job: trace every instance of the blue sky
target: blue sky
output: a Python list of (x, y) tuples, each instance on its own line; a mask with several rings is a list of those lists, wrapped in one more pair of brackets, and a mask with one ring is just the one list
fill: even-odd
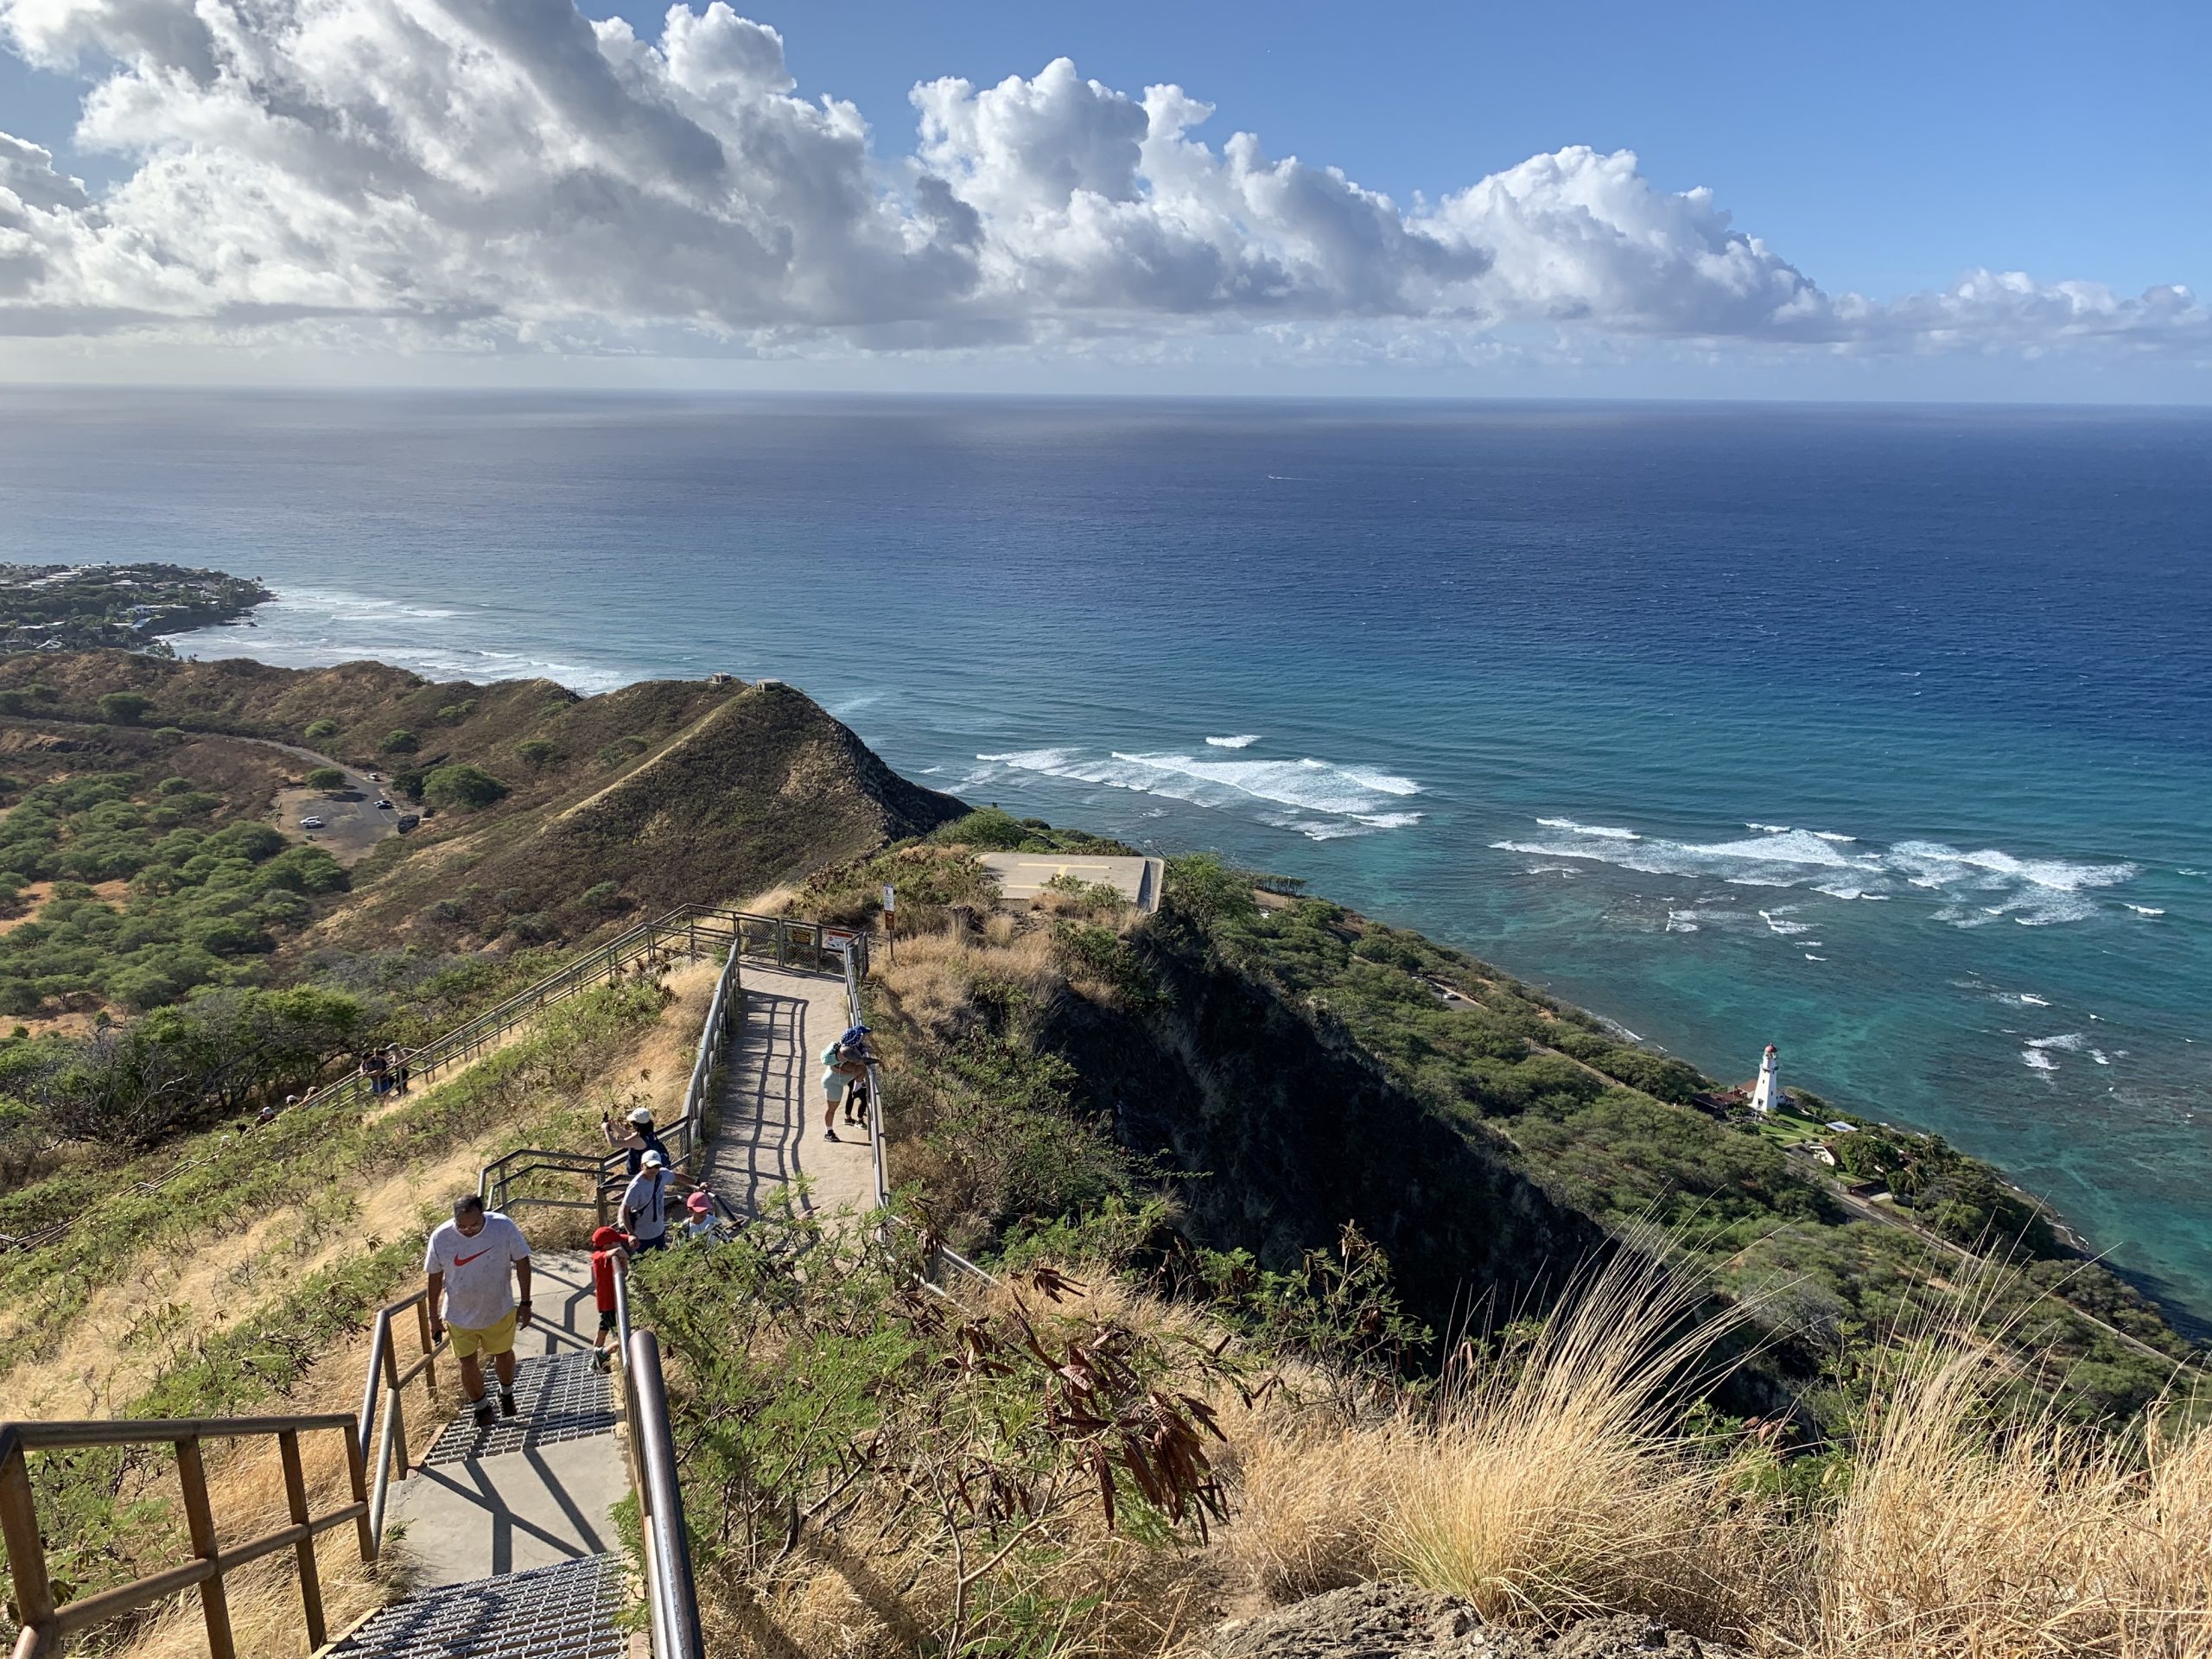
[[(948, 118), (977, 118), (919, 166), (944, 175), (985, 225), (980, 269), (894, 318), (879, 294), (915, 283), (894, 272), (844, 309), (791, 298), (804, 279), (737, 304), (716, 289), (612, 306), (552, 294), (512, 328), (579, 361), (608, 353), (684, 361), (817, 360), (830, 382), (954, 351), (963, 372), (1077, 360), (1104, 381), (1128, 372), (1135, 340), (1173, 341), (1179, 374), (1230, 388), (1270, 365), (1243, 330), (1295, 314), (1298, 351), (1330, 360), (1327, 385), (1390, 390), (1431, 338), (1452, 337), (1448, 382), (1473, 358), (1529, 391), (1571, 358), (1579, 372), (1627, 353), (1630, 390), (1743, 386), (1821, 391), (1839, 353), (1896, 359), (1895, 372), (1848, 377), (1906, 395), (2031, 395), (2041, 375), (2055, 394), (2206, 397), (2212, 339), (2201, 296), (2212, 293), (2212, 5), (1650, 6), (1178, 4), (1129, 0), (1118, 6), (753, 3), (740, 12), (778, 30), (798, 99), (849, 99), (871, 126), (872, 188), (900, 196), (909, 244), (937, 234), (887, 174), (916, 152), (915, 83), (957, 75), (979, 92), (1013, 75), (1037, 86), (1055, 57), (1126, 102), (1165, 82), (1216, 108), (1187, 134), (1218, 155), (1233, 131), (1256, 133), (1268, 159), (1338, 169), (1407, 215), (1524, 162), (1576, 147), (1635, 153), (1639, 184), (1662, 197), (1705, 186), (1733, 231), (1755, 237), (1795, 276), (1829, 296), (1941, 295), (1968, 271), (2024, 272), (2038, 284), (2101, 283), (2122, 307), (2157, 284), (2185, 285), (2195, 304), (2094, 329), (2126, 337), (2125, 350), (2079, 346), (2073, 322), (2052, 336), (2071, 368), (2023, 371), (2053, 354), (2014, 308), (1981, 336), (1953, 321), (1746, 321), (1690, 296), (1629, 296), (1617, 318), (1585, 288), (1500, 296), (1474, 267), (1495, 254), (1491, 219), (1433, 230), (1475, 263), (1441, 275), (1391, 268), (1388, 299), (1364, 276), (1268, 310), (1217, 280), (1213, 297), (1138, 296), (1121, 276), (1039, 300), (1039, 259), (1065, 278), (1065, 250), (1034, 240), (1037, 215), (1066, 211), (1033, 188), (1069, 143), (1138, 143), (1078, 82), (1057, 89), (1013, 162), (989, 149), (989, 111), (974, 99)], [(88, 212), (166, 145), (209, 148), (205, 110), (159, 110), (108, 127), (110, 154), (72, 138), (84, 94), (159, 56), (115, 29), (116, 0), (58, 0), (86, 19), (74, 35), (27, 25), (31, 0), (1, 1), (0, 126), (92, 187)], [(106, 339), (94, 357), (219, 354), (238, 336), (207, 321), (325, 288), (304, 270), (289, 286), (233, 294), (208, 272), (202, 296), (102, 297), (112, 315), (205, 311), (166, 338)], [(1251, 225), (1216, 265), (1268, 264), (1277, 298), (1298, 285), (1279, 270), (1311, 254), (1298, 227)], [(390, 281), (336, 308), (365, 316), (469, 311), (471, 296), (401, 294)], [(267, 157), (196, 156), (218, 188)], [(73, 296), (59, 285), (25, 334), (49, 337)], [(359, 87), (319, 85), (308, 97), (359, 114)], [(715, 200), (708, 218), (757, 223), (758, 204)], [(623, 12), (642, 46), (661, 41), (658, 13)], [(742, 143), (691, 111), (742, 170)], [(1096, 185), (1103, 200), (1154, 190), (1138, 167), (1136, 186)], [(365, 258), (334, 230), (327, 254), (340, 264)], [(279, 350), (346, 353), (326, 334)], [(304, 181), (338, 215), (360, 208)], [(537, 0), (528, 27), (558, 33)], [(490, 272), (491, 305), (515, 284)], [(480, 227), (442, 225), (465, 245)], [(717, 242), (683, 240), (677, 259)], [(51, 365), (48, 342), (22, 353)], [(567, 148), (606, 134), (563, 133)], [(697, 88), (652, 92), (681, 104)]]

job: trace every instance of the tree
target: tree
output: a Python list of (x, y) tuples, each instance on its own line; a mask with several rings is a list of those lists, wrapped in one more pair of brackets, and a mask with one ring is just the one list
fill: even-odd
[(603, 913), (609, 913), (622, 907), (623, 901), (619, 884), (612, 880), (594, 884), (580, 896), (580, 903), (587, 909)]
[(337, 767), (318, 767), (308, 771), (304, 780), (305, 786), (310, 789), (323, 791), (334, 791), (342, 788), (346, 781), (344, 773)]
[(99, 705), (103, 719), (114, 723), (125, 724), (134, 723), (153, 706), (153, 699), (143, 694), (130, 691), (117, 691), (99, 696)]
[(339, 723), (327, 717), (315, 719), (305, 727), (303, 735), (308, 741), (315, 741), (336, 735), (340, 729)]
[(419, 740), (415, 733), (406, 728), (395, 728), (385, 736), (378, 747), (381, 752), (391, 753), (413, 753), (420, 747)]
[(534, 772), (541, 771), (556, 758), (558, 753), (556, 744), (543, 739), (531, 739), (518, 745), (518, 753)]
[(470, 764), (452, 764), (434, 768), (424, 778), (423, 786), (424, 798), (435, 806), (479, 810), (507, 795), (509, 787), (497, 778)]

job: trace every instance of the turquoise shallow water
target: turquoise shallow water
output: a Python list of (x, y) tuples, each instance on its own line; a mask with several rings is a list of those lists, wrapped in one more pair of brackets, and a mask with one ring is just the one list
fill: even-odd
[(283, 594), (255, 627), (196, 636), (182, 648), (306, 664), (372, 655), (445, 676), (547, 673), (583, 689), (720, 668), (805, 685), (908, 773), (966, 795), (1174, 849), (1207, 846), (1469, 946), (1726, 1075), (1748, 1077), (1764, 1042), (1781, 1046), (1786, 1076), (1861, 1110), (1943, 1132), (2050, 1198), (2123, 1268), (2197, 1320), (2212, 1320), (2212, 414), (1931, 410), (863, 402), (673, 398), (192, 397), (0, 392), (0, 557), (48, 560), (163, 556), (263, 575)]

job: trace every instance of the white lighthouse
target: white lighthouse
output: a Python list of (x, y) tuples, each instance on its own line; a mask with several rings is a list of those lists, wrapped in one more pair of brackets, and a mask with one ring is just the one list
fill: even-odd
[(1751, 1103), (1752, 1110), (1763, 1114), (1770, 1114), (1787, 1104), (1778, 1077), (1778, 1056), (1776, 1046), (1770, 1044), (1765, 1047)]

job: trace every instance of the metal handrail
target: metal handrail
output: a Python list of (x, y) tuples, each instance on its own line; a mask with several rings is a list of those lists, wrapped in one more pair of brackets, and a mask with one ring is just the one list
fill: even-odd
[(703, 1659), (703, 1648), (678, 1472), (675, 1459), (657, 1338), (650, 1330), (632, 1332), (626, 1353), (626, 1386), (640, 1491), (639, 1517), (651, 1569), (655, 1659)]
[[(407, 1056), (411, 1071), (426, 1077), (456, 1058), (472, 1056), (519, 1023), (522, 1019), (602, 979), (615, 976), (632, 962), (680, 940), (695, 948), (701, 935), (701, 924), (717, 925), (728, 938), (741, 938), (746, 921), (776, 925), (781, 920), (718, 906), (682, 905), (639, 924), (454, 1028)], [(356, 1072), (308, 1094), (292, 1108), (340, 1103), (358, 1096), (368, 1085), (368, 1080)]]

